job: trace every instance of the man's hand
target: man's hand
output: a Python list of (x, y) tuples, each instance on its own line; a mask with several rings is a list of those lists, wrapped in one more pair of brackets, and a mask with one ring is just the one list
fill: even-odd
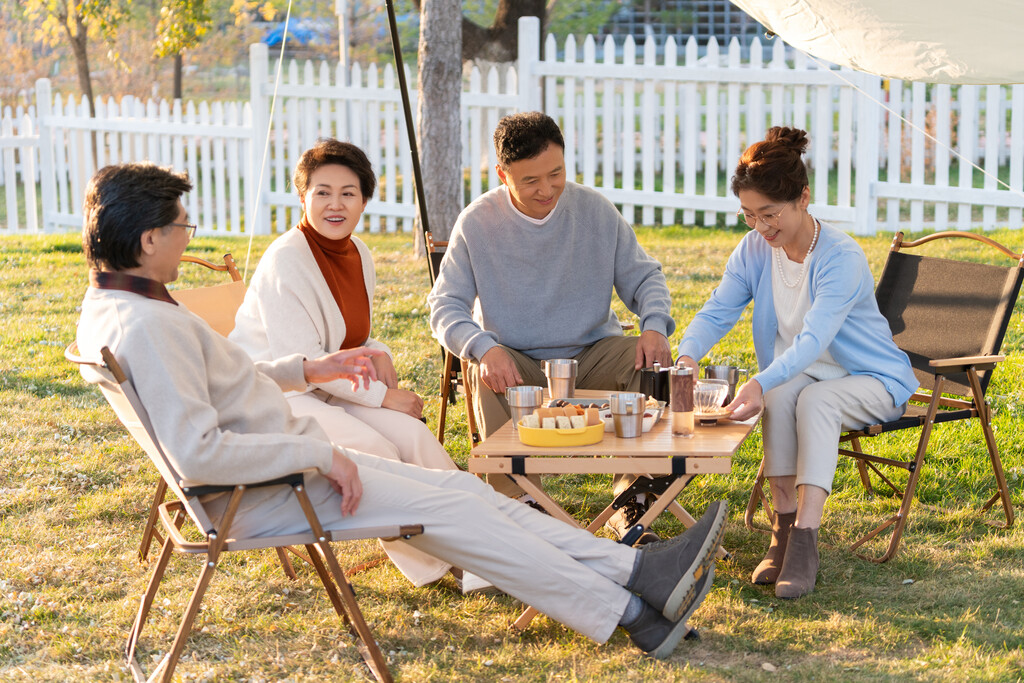
[(480, 360), (480, 380), (493, 391), (504, 396), (506, 388), (510, 386), (519, 386), (523, 381), (511, 356), (499, 346), (495, 346), (485, 353)]
[(356, 512), (363, 493), (363, 488), (358, 473), (358, 467), (342, 451), (336, 448), (334, 452), (331, 470), (326, 476), (335, 491), (342, 496), (341, 511), (342, 516), (349, 516)]
[(419, 420), (422, 416), (423, 400), (419, 395), (411, 391), (397, 388), (389, 388), (386, 392), (385, 396), (382, 402), (381, 407), (405, 413)]
[(724, 408), (733, 411), (729, 418), (738, 421), (743, 421), (758, 414), (764, 407), (762, 387), (756, 379), (752, 379), (741, 386), (737, 391), (734, 400)]
[(398, 387), (398, 383), (397, 372), (395, 368), (391, 357), (385, 353), (372, 358), (377, 375), (377, 379), (384, 383), (390, 389), (394, 389)]
[(326, 355), (314, 360), (304, 360), (303, 365), (304, 375), (307, 382), (315, 384), (340, 379), (350, 379), (354, 389), (359, 389), (361, 383), (364, 389), (369, 386), (370, 381), (377, 379), (377, 372), (372, 361), (375, 356), (386, 355), (383, 351), (370, 349), (363, 347), (339, 351)]
[(655, 361), (666, 367), (671, 366), (672, 362), (671, 350), (666, 336), (653, 330), (647, 330), (640, 334), (636, 349), (635, 369), (639, 370), (646, 367), (651, 367)]

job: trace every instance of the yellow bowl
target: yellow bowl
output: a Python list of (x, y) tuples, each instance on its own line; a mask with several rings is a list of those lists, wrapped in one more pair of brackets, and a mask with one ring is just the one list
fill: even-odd
[(591, 445), (602, 441), (604, 437), (604, 422), (587, 427), (570, 429), (551, 429), (531, 428), (523, 427), (521, 421), (516, 428), (519, 440), (526, 445), (541, 447), (565, 447)]

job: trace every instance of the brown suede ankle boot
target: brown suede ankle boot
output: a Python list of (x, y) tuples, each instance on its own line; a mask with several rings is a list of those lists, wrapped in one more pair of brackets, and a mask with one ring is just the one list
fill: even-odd
[(791, 531), (782, 567), (776, 582), (776, 597), (788, 599), (798, 598), (812, 592), (815, 586), (819, 565), (819, 556), (817, 546), (818, 529), (802, 528), (794, 526)]
[(789, 513), (775, 513), (770, 546), (764, 558), (755, 569), (751, 579), (754, 584), (763, 585), (775, 583), (781, 569), (785, 555), (790, 533), (796, 518), (796, 511)]

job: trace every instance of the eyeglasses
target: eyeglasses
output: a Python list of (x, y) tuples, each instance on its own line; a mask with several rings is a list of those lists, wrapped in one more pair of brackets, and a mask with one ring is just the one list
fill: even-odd
[(786, 204), (778, 213), (761, 216), (751, 213), (745, 213), (741, 210), (737, 211), (737, 216), (742, 218), (750, 229), (755, 229), (759, 221), (770, 228), (777, 227), (781, 215), (788, 204)]
[(197, 229), (197, 225), (190, 223), (170, 223), (167, 225), (174, 227), (182, 227), (187, 229), (189, 239), (192, 239), (195, 235)]

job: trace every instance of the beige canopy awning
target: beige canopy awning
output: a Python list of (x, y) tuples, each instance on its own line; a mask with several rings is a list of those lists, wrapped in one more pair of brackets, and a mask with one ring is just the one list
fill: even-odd
[(890, 78), (938, 83), (963, 84), (995, 84), (1024, 83), (1024, 0), (731, 0), (738, 6), (793, 47), (830, 62)]

